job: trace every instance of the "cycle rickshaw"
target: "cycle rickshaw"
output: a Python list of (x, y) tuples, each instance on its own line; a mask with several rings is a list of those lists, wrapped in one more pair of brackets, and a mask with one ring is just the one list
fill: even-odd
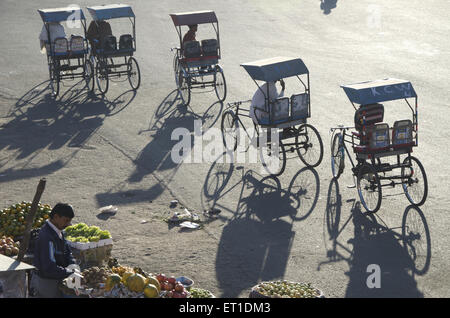
[[(409, 81), (388, 78), (386, 79), (364, 82), (341, 86), (355, 109), (354, 126), (346, 127), (342, 125), (332, 128), (331, 163), (333, 177), (338, 179), (345, 167), (344, 157), (346, 152), (351, 163), (353, 175), (356, 179), (356, 184), (361, 203), (367, 211), (374, 213), (380, 209), (382, 198), (382, 187), (394, 187), (401, 184), (406, 197), (413, 205), (420, 206), (425, 202), (428, 191), (427, 177), (423, 166), (419, 160), (411, 155), (413, 148), (418, 146), (418, 136), (417, 95), (412, 85)], [(391, 128), (383, 121), (384, 115), (384, 107), (381, 103), (396, 100), (404, 100), (412, 112), (412, 119), (396, 120)], [(352, 159), (346, 144), (350, 144), (356, 157), (356, 165)], [(396, 162), (388, 162), (389, 157), (396, 157)], [(361, 105), (357, 108), (355, 104)], [(381, 183), (388, 180), (388, 183)]]
[(135, 91), (139, 88), (141, 80), (139, 66), (136, 60), (133, 56), (136, 50), (136, 18), (131, 6), (123, 4), (112, 4), (89, 7), (87, 8), (98, 28), (101, 29), (101, 25), (107, 21), (112, 19), (127, 18), (130, 20), (132, 27), (132, 34), (124, 34), (120, 35), (118, 43), (116, 36), (112, 35), (112, 31), (108, 34), (100, 34), (99, 38), (94, 38), (91, 52), (92, 57), (95, 61), (95, 72), (97, 87), (103, 95), (107, 93), (109, 86), (109, 80), (114, 78), (127, 77), (131, 87)]
[[(300, 58), (277, 57), (241, 64), (251, 77), (260, 91), (264, 94), (265, 108), (254, 107), (253, 111), (258, 122), (254, 126), (257, 137), (256, 145), (263, 165), (270, 174), (276, 176), (280, 175), (284, 172), (286, 164), (286, 152), (295, 152), (304, 164), (309, 167), (316, 167), (321, 163), (323, 156), (323, 144), (319, 133), (315, 127), (307, 123), (307, 119), (311, 117), (309, 70)], [(251, 100), (229, 103), (222, 116), (221, 126), (223, 137), (223, 141), (227, 150), (236, 150), (240, 137), (240, 128), (242, 127), (249, 138), (251, 138), (240, 117), (250, 117)], [(297, 77), (301, 92), (288, 97), (270, 96), (268, 82), (274, 82), (293, 77)], [(273, 130), (278, 134), (278, 139), (272, 140)], [(257, 110), (261, 112), (261, 117), (256, 114)], [(261, 89), (264, 85), (268, 86), (266, 90)], [(260, 86), (257, 81), (266, 83)], [(244, 105), (250, 105), (247, 109)], [(266, 136), (265, 132), (270, 132)]]
[[(180, 47), (170, 49), (175, 52), (173, 63), (176, 84), (180, 96), (185, 106), (189, 105), (191, 98), (191, 90), (200, 88), (213, 87), (219, 101), (224, 102), (227, 92), (226, 83), (222, 67), (218, 64), (221, 57), (221, 52), (218, 20), (214, 11), (198, 11), (196, 12), (189, 12), (170, 14), (178, 34), (180, 43)], [(183, 42), (182, 26), (200, 25), (198, 24), (211, 24), (215, 32), (216, 38), (200, 40)]]
[[(82, 10), (78, 7), (66, 7), (64, 8), (40, 9), (38, 11), (42, 19), (47, 35), (47, 40), (45, 44), (52, 96), (55, 97), (59, 94), (60, 84), (61, 80), (73, 80), (77, 78), (82, 78), (86, 81), (86, 86), (91, 92), (94, 88), (94, 71), (92, 63), (88, 60), (88, 43), (86, 37), (86, 20)], [(65, 35), (54, 38), (52, 24), (57, 24), (60, 28), (65, 29), (60, 23), (69, 20), (75, 23), (80, 22), (83, 30), (83, 35), (76, 35), (72, 34), (68, 39)]]

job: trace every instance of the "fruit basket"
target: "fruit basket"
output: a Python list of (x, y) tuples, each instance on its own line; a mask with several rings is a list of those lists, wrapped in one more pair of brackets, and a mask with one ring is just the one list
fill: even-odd
[(249, 298), (324, 298), (322, 291), (312, 286), (308, 283), (291, 282), (284, 280), (282, 281), (278, 281), (262, 282), (258, 284), (252, 288), (250, 293)]

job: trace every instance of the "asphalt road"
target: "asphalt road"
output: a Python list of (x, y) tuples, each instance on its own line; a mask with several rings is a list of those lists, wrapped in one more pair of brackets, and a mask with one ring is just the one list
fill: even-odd
[[(450, 54), (448, 14), (450, 3), (442, 1), (300, 1), (245, 0), (237, 1), (129, 1), (137, 16), (137, 58), (143, 82), (136, 93), (129, 90), (128, 82), (113, 83), (104, 98), (90, 96), (69, 82), (55, 102), (49, 97), (47, 68), (44, 56), (39, 53), (38, 36), (43, 24), (36, 9), (60, 7), (73, 1), (21, 1), (3, 0), (0, 4), (0, 113), (0, 205), (6, 205), (32, 197), (39, 178), (48, 177), (49, 186), (44, 199), (53, 204), (62, 198), (76, 206), (83, 220), (99, 222), (90, 211), (112, 203), (128, 210), (138, 205), (142, 211), (150, 210), (149, 201), (176, 198), (191, 210), (200, 212), (213, 207), (221, 209), (220, 217), (205, 226), (201, 233), (208, 241), (208, 249), (197, 262), (203, 270), (185, 269), (196, 273), (196, 279), (222, 297), (246, 297), (249, 289), (259, 281), (279, 279), (311, 282), (331, 297), (450, 297), (448, 219), (450, 173), (446, 158), (450, 153), (447, 146), (450, 91), (448, 87)], [(171, 158), (171, 150), (178, 142), (170, 138), (175, 128), (185, 127), (194, 138), (195, 119), (200, 121), (203, 132), (220, 128), (220, 116), (227, 102), (249, 99), (257, 87), (239, 64), (273, 56), (301, 57), (311, 73), (312, 115), (309, 122), (317, 128), (324, 143), (324, 159), (319, 167), (307, 170), (298, 158), (289, 159), (284, 174), (277, 179), (266, 178), (261, 172), (260, 165), (248, 163), (222, 164), (220, 152), (201, 162), (175, 163)], [(352, 181), (349, 165), (337, 183), (331, 179), (329, 128), (338, 124), (353, 125), (354, 109), (339, 85), (388, 77), (410, 80), (419, 96), (419, 146), (413, 151), (425, 167), (429, 185), (428, 199), (421, 208), (410, 206), (400, 187), (383, 189), (382, 209), (374, 216), (363, 215), (356, 189), (347, 187)], [(224, 104), (218, 103), (214, 92), (209, 90), (193, 94), (190, 106), (185, 109), (177, 96), (172, 67), (173, 54), (169, 48), (177, 46), (178, 37), (168, 13), (214, 9), (219, 20), (223, 68), (227, 84), (227, 98)], [(412, 118), (407, 105), (394, 102), (385, 104), (385, 121), (392, 125), (395, 120)], [(381, 288), (368, 288), (369, 264), (377, 264), (381, 271)], [(421, 234), (413, 251), (405, 247), (405, 237), (411, 227)], [(209, 26), (199, 26), (198, 38), (210, 36)], [(125, 30), (129, 25), (122, 23), (112, 30)], [(83, 9), (93, 3), (78, 1)], [(187, 237), (184, 233), (175, 235), (183, 241)], [(179, 252), (175, 245), (170, 252)]]

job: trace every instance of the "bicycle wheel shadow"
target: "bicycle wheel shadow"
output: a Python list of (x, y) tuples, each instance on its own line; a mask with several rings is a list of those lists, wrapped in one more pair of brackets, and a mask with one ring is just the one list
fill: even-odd
[[(291, 181), (288, 190), (283, 190), (280, 180), (272, 176), (263, 176), (252, 170), (242, 171), (242, 178), (236, 183), (230, 185), (234, 168), (224, 170), (217, 167), (221, 165), (214, 163), (211, 168), (204, 186), (205, 202), (209, 197), (210, 208), (220, 208), (232, 213), (231, 218), (221, 217), (226, 223), (222, 230), (216, 257), (216, 276), (222, 293), (221, 297), (238, 297), (242, 292), (249, 289), (261, 281), (269, 281), (283, 278), (285, 273), (295, 235), (293, 228), (296, 221), (303, 220), (311, 214), (317, 201), (319, 191), (318, 186), (319, 182), (317, 173), (313, 170), (302, 168)], [(241, 193), (235, 210), (223, 205), (232, 189)], [(315, 180), (302, 184), (297, 180), (303, 178)], [(302, 205), (303, 198), (312, 202)], [(310, 185), (309, 189), (302, 188), (306, 184)]]
[[(318, 267), (318, 271), (322, 265), (335, 263), (341, 261), (346, 261), (350, 269), (345, 273), (349, 278), (345, 296), (362, 298), (395, 297), (424, 297), (423, 293), (419, 290), (414, 276), (427, 274), (431, 260), (431, 241), (429, 229), (423, 212), (417, 207), (412, 205), (407, 207), (403, 214), (401, 227), (388, 227), (379, 215), (365, 213), (361, 211), (359, 202), (354, 201), (349, 218), (341, 221), (341, 213), (342, 201), (337, 180), (333, 179), (330, 184), (324, 222), (324, 240), (327, 252), (327, 261), (321, 262)], [(348, 224), (353, 224), (353, 237), (344, 243), (339, 240)], [(370, 266), (376, 266), (379, 270), (379, 277), (373, 270)]]

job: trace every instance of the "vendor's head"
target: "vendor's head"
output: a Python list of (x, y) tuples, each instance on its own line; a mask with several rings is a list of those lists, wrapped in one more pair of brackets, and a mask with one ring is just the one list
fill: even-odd
[(71, 220), (72, 220), (74, 216), (74, 212), (72, 206), (68, 204), (64, 203), (57, 203), (53, 208), (50, 214), (50, 220), (59, 230), (63, 230), (68, 226), (71, 224)]

